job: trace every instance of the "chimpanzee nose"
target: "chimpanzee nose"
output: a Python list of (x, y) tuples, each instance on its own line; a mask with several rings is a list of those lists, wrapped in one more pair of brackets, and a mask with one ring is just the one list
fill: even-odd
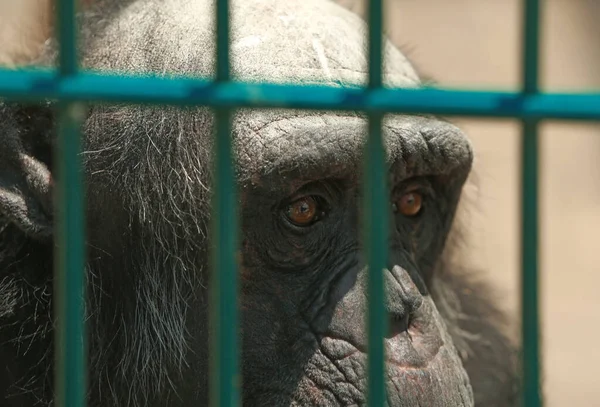
[[(317, 324), (314, 329), (321, 332), (326, 336), (347, 341), (363, 351), (367, 349), (366, 321), (364, 317), (368, 308), (367, 287), (369, 269), (365, 267), (355, 276), (356, 280), (351, 279), (349, 274), (347, 281), (339, 285), (339, 289), (334, 298), (338, 298), (331, 318), (317, 319)], [(382, 270), (386, 283), (385, 317), (389, 322), (389, 329), (387, 338), (392, 338), (405, 331), (410, 327), (411, 318), (416, 318), (416, 314), (424, 300), (421, 293), (406, 270), (399, 266), (394, 266), (391, 270), (387, 269)]]
[(388, 334), (386, 337), (390, 338), (408, 330), (410, 326), (411, 318), (423, 303), (423, 298), (419, 290), (408, 272), (401, 267), (396, 265), (390, 270), (386, 270), (386, 307), (388, 314)]

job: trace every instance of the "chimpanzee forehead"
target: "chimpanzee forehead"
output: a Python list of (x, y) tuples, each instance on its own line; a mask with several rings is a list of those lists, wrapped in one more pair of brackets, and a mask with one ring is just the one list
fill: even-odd
[[(298, 84), (321, 83), (338, 86), (366, 84), (367, 74), (367, 32), (365, 23), (353, 13), (327, 0), (282, 1), (278, 0), (233, 0), (231, 6), (231, 43), (230, 52), (233, 79), (251, 82), (292, 83)], [(108, 24), (99, 24), (102, 28), (99, 32), (83, 31), (82, 49), (84, 56), (83, 66), (97, 70), (159, 75), (186, 75), (209, 78), (213, 76), (215, 63), (215, 39), (214, 0), (148, 0), (135, 3), (119, 11), (117, 16)], [(384, 48), (384, 81), (389, 85), (404, 87), (418, 86), (420, 80), (411, 64), (402, 53), (386, 41)], [(104, 14), (101, 10), (88, 13), (81, 26), (98, 26), (92, 23)]]
[[(364, 149), (368, 131), (366, 118), (356, 115), (331, 112), (276, 110), (246, 110), (238, 113), (234, 121), (234, 144), (242, 183), (268, 179), (272, 182), (286, 183), (292, 180), (334, 178), (356, 180), (361, 171)], [(472, 148), (466, 136), (454, 125), (435, 118), (416, 116), (389, 115), (384, 118), (383, 133), (387, 162), (396, 178), (404, 178), (423, 175), (448, 175), (463, 179), (469, 172), (473, 158)]]

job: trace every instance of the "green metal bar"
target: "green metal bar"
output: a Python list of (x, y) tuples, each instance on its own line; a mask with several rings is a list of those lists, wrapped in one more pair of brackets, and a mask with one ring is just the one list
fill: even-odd
[(62, 76), (71, 76), (76, 74), (78, 64), (77, 57), (76, 15), (75, 17), (76, 7), (76, 0), (58, 0), (56, 8), (57, 33), (59, 41), (59, 70)]
[(366, 145), (364, 187), (365, 192), (364, 201), (364, 239), (366, 246), (367, 262), (369, 267), (368, 294), (369, 303), (368, 316), (368, 405), (372, 407), (383, 406), (386, 400), (386, 390), (384, 378), (385, 364), (383, 337), (387, 331), (387, 318), (385, 318), (384, 291), (384, 275), (383, 271), (387, 265), (388, 245), (388, 216), (389, 207), (386, 181), (387, 173), (385, 166), (386, 159), (382, 146), (381, 130), (382, 114), (373, 114), (369, 120), (369, 137)]
[(305, 86), (272, 84), (220, 83), (188, 79), (177, 79), (107, 76), (83, 73), (76, 76), (62, 79), (46, 71), (0, 71), (0, 98), (25, 101), (35, 101), (43, 98), (52, 100), (121, 103), (134, 103), (187, 106), (203, 106), (239, 108), (278, 108), (380, 112), (415, 114), (422, 113), (451, 116), (497, 118), (583, 120), (600, 121), (600, 93), (524, 94), (512, 92), (468, 91), (441, 89), (391, 89), (335, 88), (323, 86)]
[(217, 32), (216, 43), (217, 41), (216, 58), (216, 82), (228, 82), (230, 79), (230, 37), (229, 4), (228, 0), (217, 0), (216, 16)]
[[(523, 402), (525, 407), (542, 407), (542, 399), (540, 385), (540, 356), (539, 315), (538, 238), (539, 226), (538, 197), (538, 174), (539, 170), (538, 155), (538, 119), (523, 120), (522, 127), (522, 278), (521, 288), (522, 318), (522, 358)], [(523, 29), (524, 36), (522, 53), (523, 94), (528, 95), (535, 95), (539, 90), (538, 76), (539, 72), (540, 36), (540, 0), (526, 0), (524, 4)]]
[[(363, 226), (366, 245), (366, 256), (369, 269), (368, 282), (368, 377), (368, 406), (373, 407), (382, 407), (386, 401), (386, 387), (384, 379), (385, 364), (384, 336), (387, 331), (387, 321), (384, 302), (384, 270), (387, 265), (388, 245), (388, 204), (386, 160), (382, 137), (382, 122), (383, 114), (377, 112), (369, 114), (369, 136), (367, 141), (364, 162), (364, 214), (365, 222)], [(369, 63), (368, 86), (370, 90), (381, 88), (382, 84), (382, 0), (370, 0), (368, 20), (369, 30)]]
[(531, 407), (538, 407), (542, 406), (540, 386), (539, 322), (538, 273), (538, 158), (538, 145), (537, 122), (531, 121), (524, 121), (522, 133), (522, 243), (521, 251), (522, 271), (521, 293), (522, 309), (522, 366), (523, 396), (524, 406)]
[[(54, 283), (57, 321), (55, 341), (56, 375), (55, 381), (56, 405), (63, 407), (82, 407), (86, 405), (86, 386), (87, 380), (84, 313), (85, 295), (85, 281), (84, 268), (85, 262), (84, 199), (80, 157), (80, 123), (84, 116), (81, 103), (61, 102), (58, 106), (59, 129), (57, 147), (55, 151), (56, 173), (55, 279)], [(60, 0), (56, 6), (59, 43), (59, 73), (62, 78), (73, 76), (77, 73), (75, 6), (75, 0)]]
[(56, 362), (56, 405), (68, 407), (85, 407), (86, 386), (87, 380), (86, 373), (84, 311), (85, 290), (84, 285), (85, 244), (84, 231), (84, 202), (80, 164), (80, 148), (79, 125), (83, 110), (79, 104), (62, 104), (59, 108), (59, 129), (56, 156), (56, 215), (55, 291), (57, 326), (55, 342)]
[(241, 381), (239, 376), (238, 323), (238, 281), (237, 264), (238, 232), (239, 228), (236, 209), (237, 197), (234, 181), (234, 170), (231, 157), (230, 114), (228, 110), (216, 110), (215, 115), (217, 123), (216, 140), (216, 154), (217, 160), (213, 202), (213, 268), (211, 294), (212, 341), (211, 346), (211, 389), (210, 402), (212, 407), (234, 407), (240, 405), (240, 393)]
[[(239, 374), (238, 285), (237, 259), (239, 226), (237, 215), (237, 196), (231, 138), (231, 110), (227, 108), (215, 108), (216, 134), (215, 144), (216, 150), (216, 170), (212, 208), (212, 224), (213, 242), (211, 286), (211, 323), (212, 327), (210, 361), (211, 374), (210, 405), (214, 407), (235, 407), (240, 405), (240, 392), (241, 382)], [(230, 81), (229, 37), (229, 5), (227, 0), (218, 0), (216, 11), (217, 33), (216, 82), (221, 84)]]
[(368, 48), (369, 52), (368, 59), (369, 68), (368, 75), (368, 84), (369, 88), (374, 89), (381, 88), (382, 84), (382, 68), (383, 64), (382, 49), (383, 10), (382, 12), (383, 0), (369, 0), (368, 27)]
[(524, 24), (523, 31), (524, 35), (522, 52), (523, 70), (523, 92), (529, 94), (533, 94), (539, 91), (538, 87), (540, 43), (540, 0), (524, 0), (523, 20)]

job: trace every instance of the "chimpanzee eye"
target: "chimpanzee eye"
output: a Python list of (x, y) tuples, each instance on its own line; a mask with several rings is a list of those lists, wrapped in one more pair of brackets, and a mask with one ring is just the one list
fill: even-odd
[(416, 215), (421, 211), (423, 198), (419, 192), (413, 191), (412, 192), (408, 192), (403, 195), (393, 204), (394, 212), (400, 212), (403, 216), (411, 217)]
[(309, 226), (318, 221), (323, 213), (318, 201), (314, 196), (307, 196), (300, 198), (288, 205), (285, 209), (285, 215), (291, 223), (297, 226)]

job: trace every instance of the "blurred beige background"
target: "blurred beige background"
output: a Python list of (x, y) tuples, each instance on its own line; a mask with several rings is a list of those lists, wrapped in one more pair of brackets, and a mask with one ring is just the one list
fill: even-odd
[[(544, 392), (547, 406), (600, 406), (600, 348), (596, 345), (600, 337), (600, 265), (594, 256), (600, 227), (600, 125), (549, 123), (543, 126), (541, 160), (541, 256)], [(433, 77), (442, 86), (477, 88), (516, 89), (519, 85), (521, 0), (387, 0), (387, 29), (392, 38), (416, 63), (424, 75)], [(513, 333), (518, 340), (519, 318), (519, 124), (512, 121), (457, 120), (473, 140), (477, 155), (476, 164), (479, 188), (475, 190), (479, 211), (468, 218), (472, 228), (470, 261), (481, 266), (498, 288), (498, 300), (514, 319)], [(546, 0), (543, 18), (542, 83), (545, 88), (556, 90), (600, 90), (600, 0)], [(0, 63), (20, 62), (35, 54), (36, 42), (47, 33), (41, 22), (48, 22), (47, 0), (0, 0)], [(363, 10), (360, 0), (336, 0), (359, 12)]]
[(25, 62), (36, 55), (40, 45), (47, 37), (50, 31), (49, 25), (51, 20), (50, 5), (50, 0), (0, 0), (0, 66), (9, 66)]

